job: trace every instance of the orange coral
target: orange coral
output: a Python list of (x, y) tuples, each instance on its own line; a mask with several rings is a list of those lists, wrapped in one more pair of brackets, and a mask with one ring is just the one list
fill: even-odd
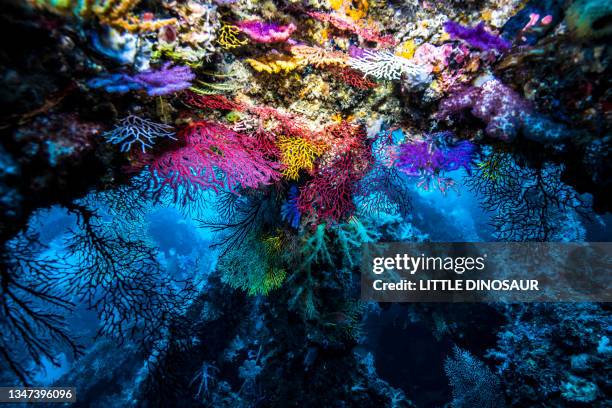
[(346, 54), (339, 52), (328, 51), (321, 48), (302, 45), (295, 45), (290, 48), (291, 53), (295, 56), (296, 60), (300, 62), (303, 65), (312, 65), (318, 68), (329, 65), (333, 65), (346, 66), (349, 57)]

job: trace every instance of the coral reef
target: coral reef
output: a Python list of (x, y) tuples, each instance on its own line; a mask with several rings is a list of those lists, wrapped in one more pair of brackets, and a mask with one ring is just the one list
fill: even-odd
[(610, 240), (612, 120), (611, 109), (610, 3), (602, 0), (355, 1), (147, 0), (7, 0), (1, 13), (0, 96), (0, 386), (77, 387), (80, 406), (283, 407), (462, 407), (609, 406), (611, 387), (610, 309), (605, 303), (416, 303), (396, 305), (363, 301), (359, 296), (363, 249), (384, 242), (581, 242)]

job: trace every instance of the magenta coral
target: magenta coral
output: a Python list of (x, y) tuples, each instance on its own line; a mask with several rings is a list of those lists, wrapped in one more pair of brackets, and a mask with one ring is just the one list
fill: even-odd
[(259, 20), (248, 20), (237, 23), (237, 25), (241, 31), (250, 37), (254, 42), (263, 43), (285, 42), (296, 29), (295, 25), (291, 23), (287, 25), (282, 25), (274, 23), (266, 23)]
[(280, 164), (265, 159), (257, 139), (235, 132), (217, 123), (201, 121), (193, 123), (182, 129), (178, 136), (185, 146), (179, 149), (168, 152), (153, 160), (149, 168), (154, 180), (154, 195), (159, 196), (163, 187), (170, 186), (174, 191), (175, 202), (181, 194), (184, 201), (192, 198), (195, 191), (209, 189), (216, 191), (224, 189), (234, 192), (240, 187), (256, 188), (263, 184), (268, 184), (280, 178)]

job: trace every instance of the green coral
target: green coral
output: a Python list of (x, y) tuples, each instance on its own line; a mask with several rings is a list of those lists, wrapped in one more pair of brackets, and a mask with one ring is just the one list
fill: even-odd
[(219, 260), (218, 269), (222, 275), (222, 281), (236, 289), (244, 290), (249, 295), (267, 295), (282, 285), (286, 278), (286, 271), (278, 264), (277, 257), (280, 248), (280, 244), (275, 237), (260, 240), (252, 236), (244, 245), (230, 251)]

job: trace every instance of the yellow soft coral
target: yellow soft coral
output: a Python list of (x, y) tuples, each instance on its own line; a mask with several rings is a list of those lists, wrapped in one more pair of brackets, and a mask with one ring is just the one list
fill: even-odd
[(251, 58), (244, 60), (254, 69), (258, 72), (266, 72), (270, 74), (274, 73), (275, 74), (283, 72), (283, 73), (287, 73), (293, 71), (301, 65), (294, 59), (281, 56), (279, 58), (277, 55), (276, 59), (270, 58), (264, 58), (260, 60), (252, 59)]
[(280, 136), (278, 140), (277, 145), (281, 152), (281, 162), (286, 166), (282, 173), (290, 180), (297, 180), (299, 177), (299, 171), (302, 170), (312, 171), (316, 157), (322, 154), (324, 150), (324, 146), (302, 138), (296, 137), (290, 137)]
[(366, 16), (369, 8), (369, 4), (368, 0), (329, 0), (330, 8), (343, 14), (355, 21), (359, 20)]
[(411, 59), (414, 55), (416, 49), (416, 45), (414, 40), (409, 40), (400, 45), (400, 46), (396, 54), (397, 55), (407, 59)]
[(224, 24), (219, 30), (217, 40), (218, 44), (223, 48), (227, 50), (239, 47), (239, 46), (247, 44), (249, 42), (245, 39), (241, 40), (238, 36), (240, 32), (239, 28), (235, 26), (231, 25)]

